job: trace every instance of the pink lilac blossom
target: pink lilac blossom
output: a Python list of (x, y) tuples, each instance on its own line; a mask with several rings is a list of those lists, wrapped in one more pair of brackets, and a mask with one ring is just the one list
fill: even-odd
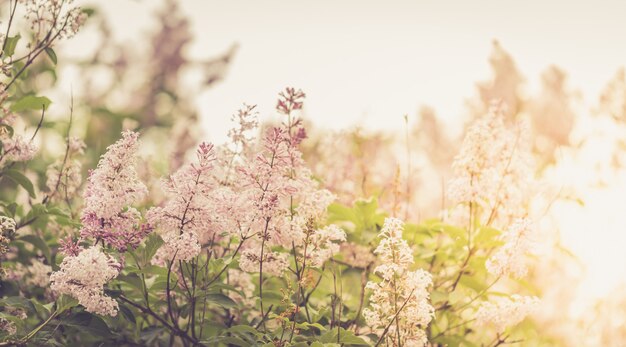
[(68, 143), (69, 153), (70, 155), (75, 154), (84, 154), (84, 150), (86, 149), (86, 145), (84, 141), (81, 139), (77, 137), (71, 136), (69, 139)]
[(236, 123), (236, 127), (229, 130), (228, 135), (232, 144), (235, 148), (232, 151), (232, 155), (247, 155), (251, 150), (250, 146), (254, 141), (253, 131), (257, 129), (258, 125), (257, 113), (255, 110), (257, 105), (248, 105), (244, 104), (242, 109), (240, 109), (231, 119)]
[(185, 262), (190, 261), (200, 253), (201, 247), (195, 234), (190, 232), (186, 232), (177, 235), (174, 231), (174, 233), (167, 233), (162, 235), (164, 243), (156, 252), (152, 260), (152, 265), (167, 266), (167, 262), (178, 260)]
[(151, 226), (146, 224), (141, 225), (141, 213), (130, 205), (142, 199), (147, 193), (147, 188), (138, 178), (134, 163), (139, 144), (138, 134), (131, 131), (124, 131), (122, 139), (107, 148), (107, 152), (102, 156), (97, 168), (90, 173), (84, 195), (85, 207), (83, 211), (81, 220), (82, 224), (81, 237), (99, 240), (109, 244), (121, 252), (125, 251), (130, 248), (136, 248), (141, 241), (151, 230)]
[(200, 243), (219, 241), (223, 229), (220, 223), (221, 217), (215, 212), (213, 192), (218, 185), (212, 173), (215, 160), (215, 152), (212, 144), (201, 143), (196, 151), (198, 163), (184, 166), (163, 182), (163, 190), (167, 193), (168, 199), (163, 206), (150, 209), (147, 216), (150, 223), (156, 226), (165, 242), (157, 254), (155, 262), (160, 263), (165, 260), (171, 260), (175, 257), (179, 260), (188, 261), (200, 253)]
[(79, 243), (79, 241), (74, 241), (71, 235), (66, 237), (67, 238), (61, 239), (59, 241), (60, 246), (59, 250), (63, 255), (67, 257), (70, 256), (77, 256), (80, 252), (82, 248), (81, 247)]
[(78, 255), (65, 257), (60, 265), (60, 270), (53, 273), (50, 277), (50, 287), (55, 293), (69, 295), (77, 299), (81, 305), (83, 305), (88, 312), (104, 315), (116, 316), (118, 308), (117, 302), (104, 294), (103, 286), (118, 275), (122, 265), (111, 256), (105, 253), (97, 246), (93, 246), (89, 248), (82, 250)]
[[(294, 173), (291, 169), (287, 138), (284, 130), (279, 128), (271, 128), (267, 133), (263, 140), (262, 150), (249, 162), (239, 167), (238, 172), (242, 195), (247, 197), (248, 201), (243, 207), (255, 213), (243, 215), (249, 219), (242, 221), (242, 225), (247, 225), (250, 230), (249, 234), (258, 236), (248, 242), (246, 252), (248, 261), (265, 261), (267, 250), (271, 246), (278, 246), (291, 247), (292, 243), (303, 238), (301, 233), (293, 232), (290, 221), (290, 197), (297, 192), (295, 180), (290, 177)], [(255, 270), (244, 261), (240, 265), (243, 271), (260, 271), (260, 266), (258, 262)]]
[(9, 162), (21, 162), (28, 161), (34, 158), (39, 148), (31, 142), (26, 140), (20, 135), (16, 135), (11, 138), (7, 137), (2, 138), (2, 143), (4, 152), (0, 159), (0, 166), (4, 166)]
[[(260, 151), (254, 156), (238, 167), (239, 193), (247, 197), (249, 202), (245, 208), (256, 212), (245, 216), (249, 219), (243, 223), (252, 231), (248, 234), (258, 236), (245, 246), (246, 259), (240, 265), (244, 271), (261, 271), (261, 261), (265, 262), (265, 253), (272, 247), (280, 246), (285, 249), (297, 248), (303, 253), (306, 241), (314, 229), (310, 227), (311, 222), (320, 217), (335, 197), (327, 191), (318, 189), (310, 171), (305, 166), (298, 146), (306, 136), (301, 120), (295, 117), (294, 111), (302, 109), (304, 93), (288, 87), (280, 96), (276, 110), (288, 118), (280, 127), (269, 128), (262, 139)], [(276, 252), (271, 252), (273, 258), (278, 258)], [(272, 265), (273, 270), (282, 267)], [(265, 263), (263, 269), (265, 273)]]
[[(279, 252), (265, 251), (263, 254), (263, 273), (276, 276), (280, 276), (288, 266), (288, 254)], [(257, 251), (257, 247), (255, 247), (242, 251), (239, 261), (240, 269), (247, 272), (259, 272), (260, 264), (260, 252)]]

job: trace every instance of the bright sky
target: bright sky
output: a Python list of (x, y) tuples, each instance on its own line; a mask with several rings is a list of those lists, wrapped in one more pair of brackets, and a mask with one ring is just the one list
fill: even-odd
[[(590, 101), (595, 101), (602, 86), (626, 60), (626, 46), (622, 45), (626, 30), (623, 20), (626, 3), (618, 1), (529, 0), (525, 1), (445, 1), (373, 1), (353, 0), (281, 1), (277, 0), (249, 1), (240, 0), (218, 1), (181, 0), (183, 11), (191, 20), (196, 37), (188, 52), (189, 56), (200, 59), (218, 54), (237, 42), (240, 47), (229, 75), (222, 84), (200, 96), (198, 101), (209, 137), (220, 139), (228, 126), (228, 118), (243, 102), (259, 104), (262, 113), (270, 113), (277, 92), (287, 85), (302, 88), (307, 94), (307, 113), (319, 124), (338, 129), (360, 122), (375, 128), (401, 128), (403, 114), (414, 115), (421, 104), (433, 106), (446, 120), (457, 120), (464, 112), (464, 100), (474, 94), (474, 82), (491, 76), (487, 61), (493, 39), (498, 39), (511, 54), (528, 80), (531, 91), (537, 87), (540, 73), (551, 64), (557, 64), (569, 73), (571, 86), (581, 90)], [(156, 8), (160, 1), (109, 0), (100, 4), (119, 29), (114, 32), (123, 40), (136, 40), (156, 23), (148, 21), (150, 10)]]

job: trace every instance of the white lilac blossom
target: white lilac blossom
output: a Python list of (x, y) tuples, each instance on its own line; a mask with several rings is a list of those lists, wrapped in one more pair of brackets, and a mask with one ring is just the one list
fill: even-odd
[(494, 105), (485, 117), (478, 120), (468, 129), (461, 148), (452, 165), (454, 177), (449, 184), (448, 191), (448, 197), (455, 204), (472, 204), (486, 211), (483, 223), (490, 224), (498, 219), (500, 225), (506, 225), (512, 218), (520, 216), (524, 212), (529, 194), (529, 189), (532, 178), (532, 165), (529, 144), (527, 127), (521, 123), (516, 130), (508, 129), (503, 122), (503, 115), (500, 107)]
[(0, 233), (5, 234), (11, 234), (15, 232), (16, 228), (16, 224), (15, 220), (9, 217), (5, 216), (0, 216)]
[(43, 262), (37, 259), (31, 259), (31, 265), (26, 266), (21, 263), (17, 263), (14, 269), (9, 270), (7, 277), (17, 281), (19, 281), (28, 286), (34, 286), (44, 288), (48, 286), (50, 282), (50, 275), (52, 271), (52, 267), (43, 263)]
[(3, 317), (0, 317), (0, 331), (4, 331), (8, 335), (15, 335), (17, 331), (16, 324), (11, 321)]
[(360, 268), (365, 268), (372, 264), (376, 259), (375, 255), (371, 252), (370, 248), (356, 243), (350, 242), (343, 242), (340, 247), (340, 253), (343, 257), (343, 261), (353, 267)]
[(514, 326), (518, 324), (527, 316), (537, 309), (539, 304), (539, 298), (528, 296), (522, 296), (515, 294), (510, 297), (496, 297), (493, 302), (483, 302), (476, 313), (476, 319), (480, 325), (491, 326), (499, 333), (503, 333), (506, 328)]
[(118, 275), (121, 265), (111, 256), (105, 253), (97, 246), (93, 246), (85, 249), (76, 256), (69, 256), (65, 257), (60, 265), (60, 270), (53, 273), (50, 277), (50, 288), (58, 294), (64, 294), (69, 295), (77, 299), (81, 305), (83, 305), (88, 312), (104, 315), (116, 316), (119, 305), (115, 300), (105, 295), (103, 286)]
[(335, 225), (330, 225), (320, 229), (316, 230), (308, 237), (307, 256), (310, 260), (310, 266), (315, 267), (322, 267), (323, 264), (335, 254), (339, 253), (340, 247), (340, 243), (346, 241), (346, 234), (341, 228)]
[(51, 194), (58, 196), (62, 199), (68, 199), (74, 196), (77, 192), (82, 182), (82, 177), (81, 170), (82, 166), (80, 162), (76, 160), (67, 161), (64, 166), (61, 162), (57, 162), (49, 166), (46, 172), (46, 186)]
[(5, 216), (0, 216), (0, 255), (4, 254), (9, 251), (8, 245), (10, 242), (12, 237), (15, 232), (16, 228), (16, 224), (15, 220), (9, 217)]
[(81, 223), (82, 221), (81, 237), (89, 238), (109, 244), (118, 250), (123, 252), (130, 248), (135, 248), (150, 231), (150, 226), (146, 224), (141, 225), (141, 215), (138, 210), (130, 206), (147, 195), (147, 188), (138, 178), (137, 172), (134, 164), (139, 144), (137, 132), (126, 131), (122, 134), (123, 138), (107, 148), (107, 152), (102, 156), (96, 169), (90, 173), (84, 194), (85, 207), (82, 213)]
[(434, 310), (429, 301), (428, 287), (432, 285), (432, 277), (430, 273), (421, 269), (410, 271), (409, 266), (413, 264), (413, 254), (407, 243), (402, 238), (403, 223), (398, 219), (387, 217), (380, 235), (381, 241), (375, 252), (382, 264), (377, 266), (374, 272), (383, 279), (379, 282), (369, 281), (366, 286), (372, 293), (370, 297), (370, 305), (362, 311), (367, 323), (380, 338), (386, 328), (385, 341), (392, 341), (386, 345), (394, 346), (398, 345), (411, 346), (425, 346), (427, 342), (425, 330), (434, 315)]
[(486, 268), (492, 274), (498, 276), (509, 275), (519, 279), (527, 274), (527, 255), (533, 251), (536, 245), (534, 225), (530, 219), (526, 218), (522, 218), (514, 221), (510, 227), (500, 238), (504, 243), (486, 262)]

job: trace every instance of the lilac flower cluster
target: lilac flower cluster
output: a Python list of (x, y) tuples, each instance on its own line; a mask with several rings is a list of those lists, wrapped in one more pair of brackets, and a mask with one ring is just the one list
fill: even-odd
[(125, 131), (121, 140), (108, 147), (107, 151), (100, 161), (96, 169), (91, 172), (88, 178), (84, 196), (85, 205), (81, 220), (82, 224), (81, 237), (85, 239), (91, 239), (111, 245), (119, 251), (123, 252), (130, 248), (135, 248), (151, 230), (150, 224), (141, 224), (141, 215), (138, 210), (130, 206), (144, 197), (147, 193), (147, 187), (138, 179), (136, 170), (133, 164), (139, 144), (137, 132)]

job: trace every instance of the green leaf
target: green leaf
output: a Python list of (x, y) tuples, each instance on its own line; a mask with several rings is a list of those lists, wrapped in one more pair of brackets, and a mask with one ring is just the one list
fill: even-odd
[(57, 64), (57, 56), (53, 49), (49, 47), (48, 47), (44, 49), (46, 50), (45, 51), (48, 56), (55, 65)]
[(62, 321), (62, 325), (69, 327), (75, 328), (81, 332), (84, 332), (91, 335), (103, 336), (106, 337), (111, 335), (112, 333), (105, 321), (101, 318), (95, 315), (85, 312), (81, 312), (71, 316), (67, 319)]
[(28, 213), (22, 220), (29, 221), (33, 220), (41, 216), (48, 214), (48, 213), (46, 205), (42, 204), (36, 204), (31, 207), (31, 209)]
[(281, 292), (274, 290), (263, 290), (263, 302), (268, 304), (266, 305), (270, 305), (279, 306), (283, 303), (283, 295)]
[(215, 293), (211, 294), (207, 294), (206, 297), (208, 302), (216, 304), (224, 308), (230, 308), (235, 307), (238, 305), (232, 299), (225, 295), (220, 293)]
[(45, 111), (51, 103), (51, 100), (46, 97), (33, 95), (29, 95), (22, 98), (11, 105), (11, 111), (16, 112), (21, 112), (27, 110), (40, 110), (43, 108)]
[(88, 7), (85, 7), (81, 8), (82, 13), (86, 14), (89, 18), (90, 17), (96, 13), (96, 9), (94, 8)]
[(468, 340), (463, 336), (459, 335), (445, 335), (437, 338), (435, 338), (433, 342), (437, 342), (441, 345), (452, 347), (463, 346), (472, 347), (477, 346), (477, 345)]
[(147, 238), (145, 242), (145, 246), (141, 255), (141, 264), (140, 265), (144, 267), (150, 264), (151, 260), (163, 243), (162, 239), (159, 235), (155, 233), (151, 233)]
[(256, 336), (262, 335), (263, 334), (256, 329), (250, 326), (246, 325), (237, 325), (228, 329), (227, 331), (232, 333), (241, 334), (250, 334)]
[(6, 306), (24, 309), (25, 310), (29, 312), (31, 312), (35, 311), (35, 307), (31, 301), (23, 297), (15, 296), (10, 296), (12, 297), (8, 297), (0, 299), (0, 307), (4, 307)]
[(56, 302), (57, 308), (57, 313), (61, 313), (66, 311), (78, 305), (78, 300), (70, 296), (63, 294), (58, 298)]
[(319, 342), (324, 343), (336, 343), (339, 341), (340, 344), (344, 346), (369, 346), (371, 345), (360, 337), (356, 336), (353, 332), (340, 328), (339, 331), (335, 329), (330, 330), (324, 334), (319, 338)]
[(5, 206), (5, 210), (9, 215), (11, 217), (15, 217), (16, 212), (18, 207), (17, 203), (13, 202)]
[(328, 207), (329, 221), (333, 222), (340, 221), (347, 221), (352, 222), (356, 224), (356, 217), (352, 209), (346, 206), (342, 205), (338, 203), (333, 203)]
[(237, 333), (248, 333), (253, 334), (255, 335), (260, 333), (259, 331), (255, 329), (250, 326), (246, 325), (235, 325), (237, 326), (233, 326), (227, 330), (230, 332)]
[(314, 327), (321, 331), (325, 331), (327, 330), (325, 327), (318, 323), (314, 323), (302, 322), (304, 323), (300, 323), (296, 324), (296, 327), (303, 330), (309, 330), (310, 327)]
[(459, 284), (467, 288), (473, 289), (476, 293), (481, 292), (488, 287), (485, 283), (479, 280), (474, 276), (462, 276), (460, 279)]
[(141, 340), (146, 342), (146, 345), (158, 345), (154, 343), (158, 338), (164, 330), (164, 328), (152, 326), (144, 329), (140, 332), (140, 336)]
[(219, 345), (220, 342), (224, 344), (224, 345), (235, 346), (246, 347), (251, 346), (250, 342), (248, 342), (240, 338), (234, 337), (230, 337), (218, 336), (220, 337), (216, 337), (201, 341), (200, 342), (204, 344), (207, 344), (211, 346), (215, 346)]
[(127, 283), (131, 286), (137, 289), (141, 292), (143, 292), (143, 282), (141, 278), (135, 273), (131, 273), (127, 275), (119, 275), (116, 279), (116, 280)]
[(134, 324), (136, 324), (136, 320), (135, 316), (132, 311), (127, 307), (125, 305), (121, 305), (120, 304), (119, 309), (122, 314), (126, 319)]
[(50, 249), (44, 240), (39, 237), (35, 235), (25, 235), (21, 237), (18, 240), (30, 243), (42, 252), (42, 253), (46, 258), (49, 262), (51, 259), (51, 253)]
[(18, 42), (21, 37), (20, 34), (14, 35), (16, 36), (6, 38), (5, 47), (3, 55), (8, 57), (13, 56), (14, 53)]
[(30, 300), (34, 307), (37, 313), (42, 316), (49, 316), (50, 314), (50, 310), (36, 299), (34, 298), (30, 299)]
[(29, 194), (32, 199), (36, 197), (33, 184), (25, 175), (18, 171), (13, 169), (11, 169), (4, 171), (4, 175), (9, 178), (16, 183), (22, 186)]
[(497, 238), (501, 233), (500, 231), (496, 229), (491, 227), (484, 226), (479, 229), (477, 234), (474, 239), (475, 243), (479, 243), (488, 248), (495, 246), (501, 243)]

